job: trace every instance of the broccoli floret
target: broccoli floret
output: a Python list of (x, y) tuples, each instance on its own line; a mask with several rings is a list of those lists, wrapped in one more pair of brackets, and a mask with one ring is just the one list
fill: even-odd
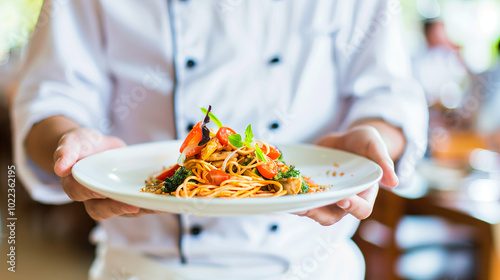
[(164, 187), (162, 190), (163, 192), (168, 193), (175, 192), (178, 186), (183, 183), (186, 178), (193, 175), (192, 171), (191, 170), (187, 170), (185, 166), (181, 167), (175, 171), (175, 173), (172, 177), (166, 178), (164, 183)]
[(300, 193), (307, 193), (309, 191), (309, 187), (307, 183), (305, 181), (304, 177), (302, 177), (302, 183)]
[(286, 171), (288, 172), (283, 172), (280, 170), (279, 170), (277, 175), (272, 179), (277, 180), (283, 179), (290, 178), (292, 178), (290, 177), (296, 178), (300, 176), (300, 171), (296, 169), (294, 165), (290, 165), (290, 170)]

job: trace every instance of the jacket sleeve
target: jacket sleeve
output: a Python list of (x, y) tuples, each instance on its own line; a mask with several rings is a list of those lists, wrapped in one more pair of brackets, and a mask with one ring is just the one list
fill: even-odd
[(428, 112), (424, 94), (419, 84), (412, 78), (409, 56), (406, 51), (402, 29), (401, 8), (398, 0), (362, 1), (351, 1), (351, 14), (346, 14), (346, 19), (351, 21), (347, 28), (339, 31), (335, 53), (338, 67), (339, 91), (351, 106), (341, 126), (344, 130), (357, 121), (369, 118), (380, 118), (391, 124), (401, 128), (406, 138), (407, 145), (403, 155), (396, 163), (396, 170), (402, 184), (412, 175), (416, 164), (424, 155), (427, 145)]
[(106, 70), (104, 54), (104, 35), (101, 29), (98, 2), (93, 0), (69, 1), (49, 1), (44, 1), (37, 24), (29, 42), (25, 66), (22, 72), (19, 90), (14, 102), (12, 113), (14, 141), (14, 158), (21, 181), (31, 195), (33, 199), (46, 203), (63, 203), (71, 201), (62, 190), (59, 179), (54, 175), (46, 173), (31, 162), (26, 152), (24, 144), (25, 138), (32, 125), (48, 117), (56, 115), (63, 115), (74, 120), (83, 126), (103, 131), (106, 123), (111, 92), (109, 79)]

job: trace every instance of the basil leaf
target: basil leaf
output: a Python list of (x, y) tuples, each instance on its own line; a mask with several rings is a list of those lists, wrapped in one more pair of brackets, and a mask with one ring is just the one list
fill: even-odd
[(248, 147), (252, 147), (251, 146), (253, 139), (253, 133), (251, 127), (251, 125), (249, 124), (246, 129), (245, 132), (245, 137), (244, 141), (247, 145)]
[(267, 162), (267, 161), (263, 152), (258, 146), (256, 143), (255, 147), (255, 151), (257, 158), (265, 163)]
[(229, 135), (228, 138), (229, 142), (235, 147), (239, 148), (243, 146), (242, 139), (241, 135), (239, 134), (232, 134), (234, 135)]
[(207, 111), (209, 116), (211, 119), (218, 127), (219, 128), (223, 127), (222, 123), (220, 121), (212, 112), (208, 112), (208, 110), (205, 108), (201, 108), (201, 111), (205, 114), (207, 114)]

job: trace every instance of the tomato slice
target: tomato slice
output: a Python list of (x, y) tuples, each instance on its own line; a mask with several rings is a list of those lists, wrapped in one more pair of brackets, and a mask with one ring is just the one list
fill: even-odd
[(267, 156), (266, 157), (266, 162), (262, 164), (257, 166), (257, 168), (260, 174), (264, 177), (268, 179), (271, 179), (278, 174), (278, 167), (276, 162)]
[[(266, 155), (273, 160), (278, 159), (281, 154), (281, 152), (275, 147), (271, 145), (269, 145), (269, 151)], [(265, 145), (259, 143), (259, 147), (264, 153), (266, 150), (266, 149)]]
[(188, 157), (193, 156), (200, 153), (203, 147), (204, 146), (198, 146), (198, 143), (201, 141), (202, 137), (202, 132), (201, 125), (202, 127), (202, 122), (200, 121), (195, 125), (186, 138), (180, 148), (180, 152), (183, 153), (186, 148), (189, 147), (190, 148), (186, 151), (185, 156)]
[(232, 135), (236, 134), (236, 132), (230, 128), (226, 127), (221, 127), (217, 132), (216, 136), (221, 144), (223, 145), (227, 145), (229, 142), (228, 138), (231, 134)]
[(165, 180), (167, 178), (172, 177), (175, 173), (175, 171), (181, 167), (181, 166), (177, 164), (170, 167), (156, 177), (156, 179), (161, 180)]
[(231, 178), (231, 176), (225, 172), (221, 170), (215, 170), (217, 169), (209, 171), (207, 178), (211, 184), (215, 185), (219, 185), (223, 182)]

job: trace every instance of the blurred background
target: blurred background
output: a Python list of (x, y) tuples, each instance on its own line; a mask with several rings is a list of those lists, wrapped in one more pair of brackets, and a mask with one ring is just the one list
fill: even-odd
[[(426, 157), (419, 165), (412, 181), (395, 192), (381, 189), (372, 216), (361, 223), (354, 239), (363, 251), (367, 264), (367, 279), (500, 279), (500, 145), (500, 0), (402, 0), (402, 4), (407, 46), (412, 57), (415, 78), (421, 83), (427, 98), (430, 113), (429, 146)], [(18, 257), (16, 274), (8, 273), (6, 267), (0, 271), (0, 279), (85, 279), (94, 254), (88, 235), (94, 225), (79, 203), (58, 206), (44, 205), (32, 201), (17, 180), (16, 196)], [(19, 73), (23, 66), (24, 48), (36, 23), (43, 0), (0, 0), (0, 162), (3, 170), (13, 163), (10, 136), (9, 105), (16, 92)], [(7, 172), (0, 172), (1, 197), (6, 197)], [(2, 226), (0, 244), (2, 253), (7, 251), (7, 230)], [(6, 208), (3, 201), (0, 213), (3, 222)]]

